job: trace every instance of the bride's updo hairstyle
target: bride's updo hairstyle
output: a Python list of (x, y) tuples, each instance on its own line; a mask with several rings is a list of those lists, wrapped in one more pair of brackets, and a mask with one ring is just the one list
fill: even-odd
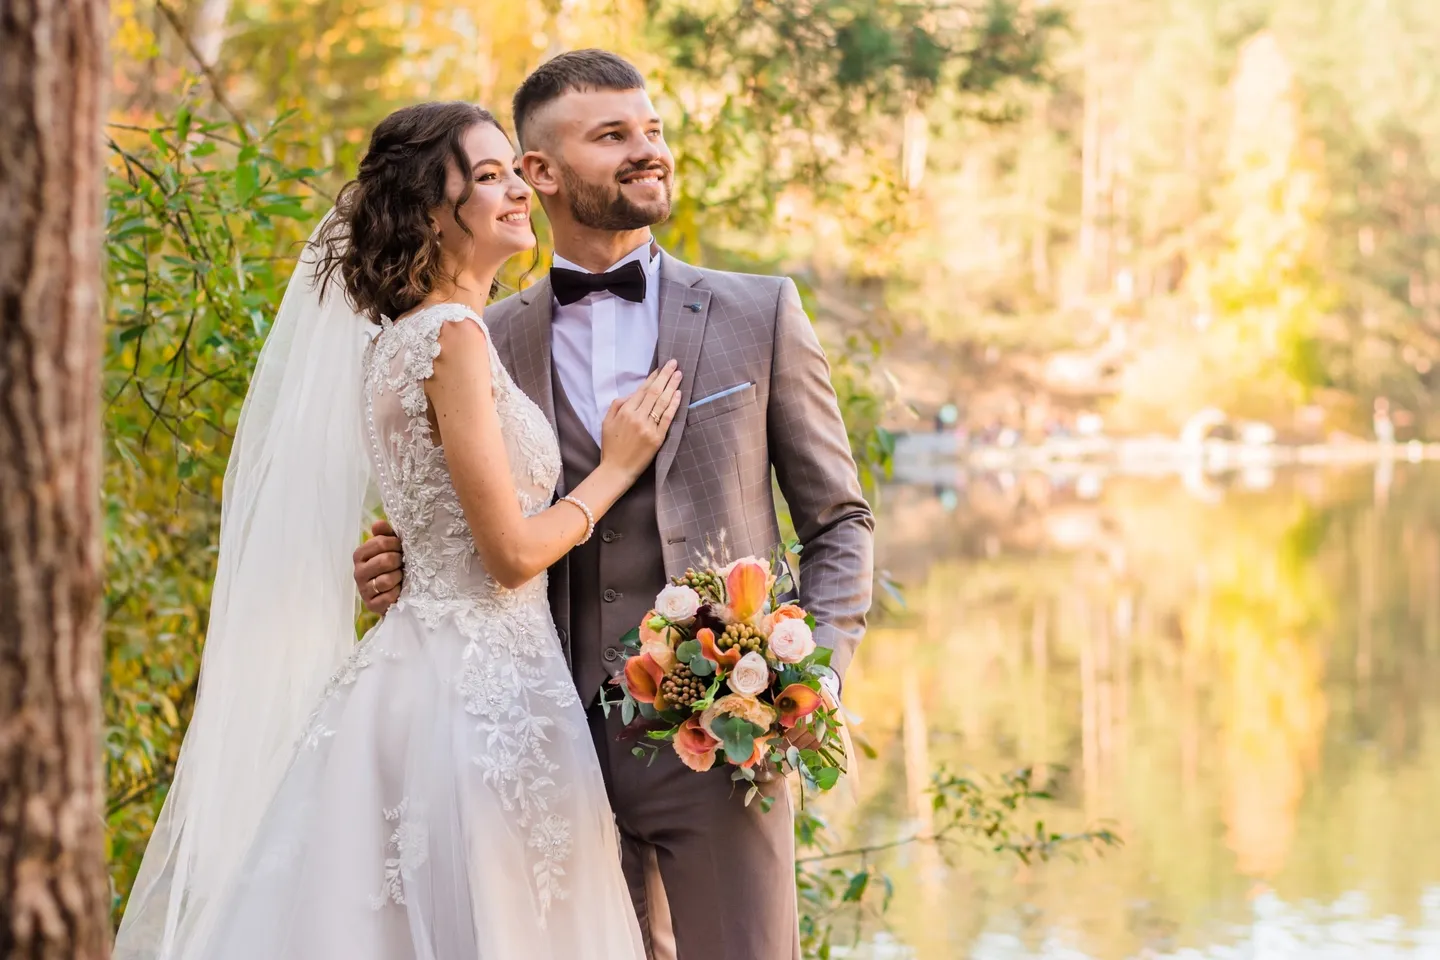
[[(440, 238), (430, 220), (430, 211), (445, 201), (448, 166), (452, 162), (463, 172), (471, 166), (462, 144), (465, 134), (478, 123), (501, 127), (489, 111), (466, 102), (429, 102), (396, 110), (376, 126), (356, 177), (341, 189), (332, 215), (321, 233), (321, 277), (327, 285), (337, 270), (354, 309), (377, 325), (382, 317), (393, 319), (417, 307), (442, 281), (449, 280), (442, 263)], [(458, 213), (473, 191), (474, 181), (467, 175), (461, 195), (454, 201), (457, 222), (466, 229)]]

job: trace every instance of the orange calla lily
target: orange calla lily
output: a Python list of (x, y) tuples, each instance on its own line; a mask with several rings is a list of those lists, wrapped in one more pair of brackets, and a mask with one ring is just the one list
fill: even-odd
[(736, 647), (723, 652), (718, 649), (714, 632), (708, 628), (703, 628), (696, 632), (695, 640), (701, 644), (702, 654), (718, 666), (729, 668), (734, 667), (742, 657), (742, 651)]
[(692, 716), (685, 721), (676, 732), (673, 744), (676, 753), (684, 764), (695, 772), (706, 772), (713, 766), (720, 743), (701, 723), (699, 716)]
[(788, 686), (776, 697), (775, 705), (779, 712), (779, 722), (782, 727), (788, 730), (815, 712), (822, 704), (821, 693), (804, 684), (796, 683)]
[(640, 703), (654, 704), (659, 694), (661, 684), (664, 678), (664, 671), (649, 653), (642, 653), (627, 660), (624, 671), (626, 687), (633, 698)]
[(736, 564), (727, 577), (726, 588), (731, 616), (738, 622), (749, 622), (762, 610), (767, 599), (769, 574), (765, 566), (754, 560), (745, 560)]

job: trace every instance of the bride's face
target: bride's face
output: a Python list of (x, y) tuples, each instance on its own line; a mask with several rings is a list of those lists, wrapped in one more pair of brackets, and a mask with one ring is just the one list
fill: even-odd
[[(530, 224), (531, 189), (522, 178), (514, 148), (504, 132), (488, 122), (472, 126), (461, 140), (471, 166), (463, 172), (451, 163), (447, 181), (447, 201), (431, 213), (440, 232), (442, 250), (452, 263), (479, 271), (492, 271), (514, 254), (534, 248), (536, 240)], [(458, 224), (454, 202), (463, 194), (467, 178), (473, 182), (469, 197), (460, 205)]]

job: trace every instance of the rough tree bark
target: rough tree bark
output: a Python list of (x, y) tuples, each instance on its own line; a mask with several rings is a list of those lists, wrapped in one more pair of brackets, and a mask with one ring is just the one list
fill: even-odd
[(109, 891), (104, 868), (100, 744), (99, 354), (102, 346), (98, 294), (102, 169), (102, 112), (108, 12), (105, 0), (3, 0), (0, 4), (0, 958), (99, 960), (109, 954)]

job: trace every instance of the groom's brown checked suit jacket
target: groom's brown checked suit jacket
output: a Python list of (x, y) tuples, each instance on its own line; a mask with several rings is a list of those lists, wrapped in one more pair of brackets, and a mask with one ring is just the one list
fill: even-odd
[[(834, 649), (833, 664), (842, 677), (862, 636), (871, 599), (873, 517), (862, 493), (824, 355), (791, 280), (699, 269), (661, 253), (658, 362), (676, 358), (683, 374), (681, 407), (652, 468), (599, 524), (594, 539), (550, 570), (551, 607), (582, 698), (588, 703), (623, 663), (619, 639), (640, 620), (665, 582), (722, 545), (729, 558), (767, 554), (780, 540), (771, 468), (803, 548), (799, 573), (801, 601), (817, 618), (817, 641)], [(594, 707), (591, 721), (615, 812), (625, 841), (626, 867), (643, 925), (660, 929), (668, 907), (680, 960), (785, 960), (799, 957), (793, 866), (792, 820), (786, 796), (767, 815), (732, 790), (727, 769), (691, 773), (667, 750), (650, 763), (630, 755), (631, 744), (617, 742), (618, 717), (605, 721)], [(552, 294), (548, 278), (486, 310), (485, 318), (503, 363), (556, 429), (565, 465), (562, 487), (573, 485), (598, 463), (599, 451), (573, 412), (551, 364)], [(647, 896), (643, 865), (658, 864), (668, 905), (658, 903), (654, 877)], [(655, 952), (663, 956), (669, 933), (660, 933)], [(766, 789), (783, 795), (783, 782)]]

